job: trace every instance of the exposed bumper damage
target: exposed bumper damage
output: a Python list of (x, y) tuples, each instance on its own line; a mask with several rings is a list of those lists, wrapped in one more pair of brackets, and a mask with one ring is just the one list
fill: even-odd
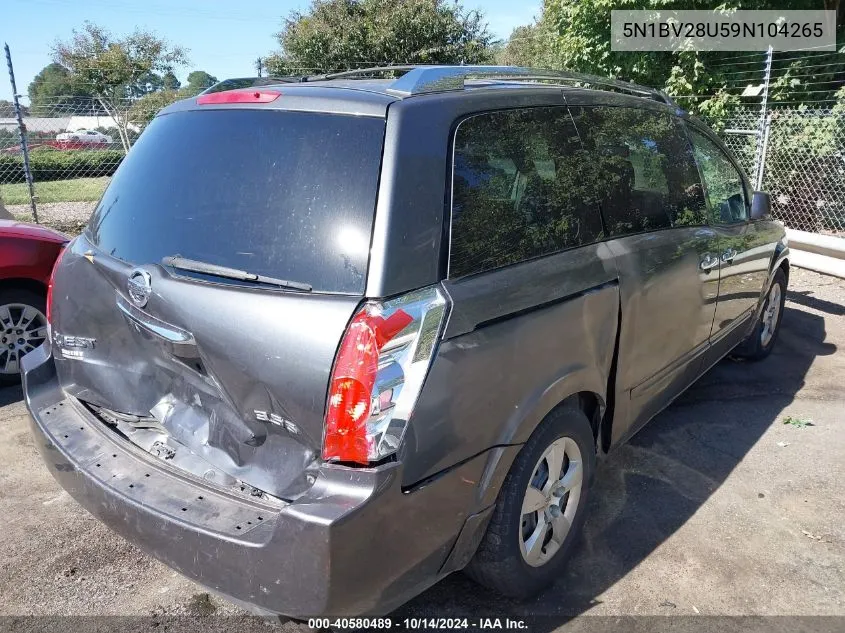
[(89, 410), (60, 390), (48, 344), (26, 356), (23, 365), (24, 386), (36, 444), (55, 479), (84, 507), (113, 530), (178, 571), (217, 592), (268, 611), (293, 616), (386, 613), (465, 562), (488, 513), (468, 514), (477, 503), (476, 491), (487, 461), (485, 454), (454, 469), (413, 492), (401, 490), (401, 464), (394, 463), (367, 470), (328, 466), (319, 469), (314, 485), (293, 503), (266, 497), (240, 495), (191, 475), (144, 451), (110, 429)]

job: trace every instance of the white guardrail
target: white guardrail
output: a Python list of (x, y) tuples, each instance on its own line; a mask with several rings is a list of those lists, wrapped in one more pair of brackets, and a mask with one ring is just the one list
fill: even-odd
[(845, 279), (845, 238), (823, 235), (790, 229), (786, 229), (790, 250), (790, 263), (794, 266)]

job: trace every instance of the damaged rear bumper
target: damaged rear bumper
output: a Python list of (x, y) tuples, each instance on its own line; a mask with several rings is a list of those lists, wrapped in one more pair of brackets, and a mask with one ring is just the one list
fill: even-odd
[[(35, 440), (44, 461), (61, 486), (86, 509), (126, 539), (178, 571), (214, 591), (265, 610), (296, 617), (387, 613), (465, 562), (484, 527), (487, 512), (467, 515), (477, 503), (478, 486), (487, 459), (481, 455), (412, 492), (401, 490), (401, 464), (393, 463), (368, 470), (323, 465), (313, 487), (293, 503), (281, 503), (235, 495), (176, 469), (118, 436), (60, 388), (47, 344), (23, 358), (24, 391)], [(463, 525), (472, 526), (472, 534), (462, 533)]]

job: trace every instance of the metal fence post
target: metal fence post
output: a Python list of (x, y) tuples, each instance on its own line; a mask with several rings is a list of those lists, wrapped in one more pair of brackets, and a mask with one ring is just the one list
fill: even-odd
[(761, 147), (759, 154), (759, 159), (756, 177), (755, 186), (756, 190), (761, 191), (762, 189), (768, 146), (771, 124), (772, 115), (769, 112), (766, 116), (762, 137), (760, 141)]
[(26, 131), (21, 112), (19, 100), (19, 95), (17, 91), (9, 45), (6, 42), (4, 47), (12, 90), (14, 107), (19, 131), (25, 178), (28, 185), (29, 194), (32, 213), (35, 223), (39, 223), (37, 212), (33, 181), (29, 161), (29, 155), (27, 142)]
[(763, 173), (765, 161), (765, 137), (767, 129), (767, 116), (768, 96), (772, 65), (773, 49), (770, 45), (767, 51), (760, 116), (758, 124), (757, 141), (757, 149), (755, 159), (755, 179), (756, 187), (760, 189), (763, 179)]

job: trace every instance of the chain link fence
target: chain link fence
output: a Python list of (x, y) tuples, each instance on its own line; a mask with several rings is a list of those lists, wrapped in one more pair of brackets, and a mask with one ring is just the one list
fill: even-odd
[(761, 139), (757, 133), (761, 115), (759, 109), (740, 110), (725, 120), (709, 122), (718, 128), (725, 142), (753, 179), (757, 173), (758, 143), (763, 142), (763, 150), (759, 156), (763, 170), (762, 189), (772, 194), (773, 214), (790, 228), (845, 237), (845, 107), (840, 105), (827, 108), (779, 108), (767, 110), (765, 119), (766, 127)]
[(747, 109), (732, 114), (726, 119), (706, 120), (717, 131), (727, 147), (739, 161), (753, 182), (756, 176), (758, 141), (758, 129), (760, 118), (760, 110)]
[(801, 230), (831, 234), (845, 237), (845, 108), (817, 110), (778, 110), (770, 113), (770, 130), (766, 154), (763, 187), (771, 193), (775, 214), (789, 227)]
[[(791, 228), (845, 237), (845, 105), (826, 108), (774, 108), (767, 111), (768, 130), (761, 138), (758, 132), (761, 114), (759, 108), (740, 109), (723, 120), (709, 120), (754, 180), (759, 159), (763, 164), (762, 188), (772, 194), (774, 215)], [(126, 152), (126, 147), (135, 141), (155, 111), (131, 101), (120, 104), (115, 113), (107, 114), (97, 100), (73, 97), (40, 104), (24, 112), (23, 121), (29, 152), (29, 162), (39, 220), (60, 228), (77, 229), (85, 222)], [(13, 110), (0, 111), (0, 199), (16, 217), (31, 219), (31, 205), (17, 121)], [(764, 145), (762, 153), (757, 151), (760, 142)]]
[[(62, 228), (72, 228), (86, 222), (97, 201), (131, 145), (155, 113), (139, 108), (137, 102), (123, 102), (109, 115), (95, 99), (76, 97), (62, 97), (23, 110), (22, 118), (29, 159), (29, 169), (33, 185), (34, 201), (40, 221)], [(32, 219), (32, 207), (18, 122), (12, 107), (0, 110), (0, 199), (13, 216), (23, 219)]]

